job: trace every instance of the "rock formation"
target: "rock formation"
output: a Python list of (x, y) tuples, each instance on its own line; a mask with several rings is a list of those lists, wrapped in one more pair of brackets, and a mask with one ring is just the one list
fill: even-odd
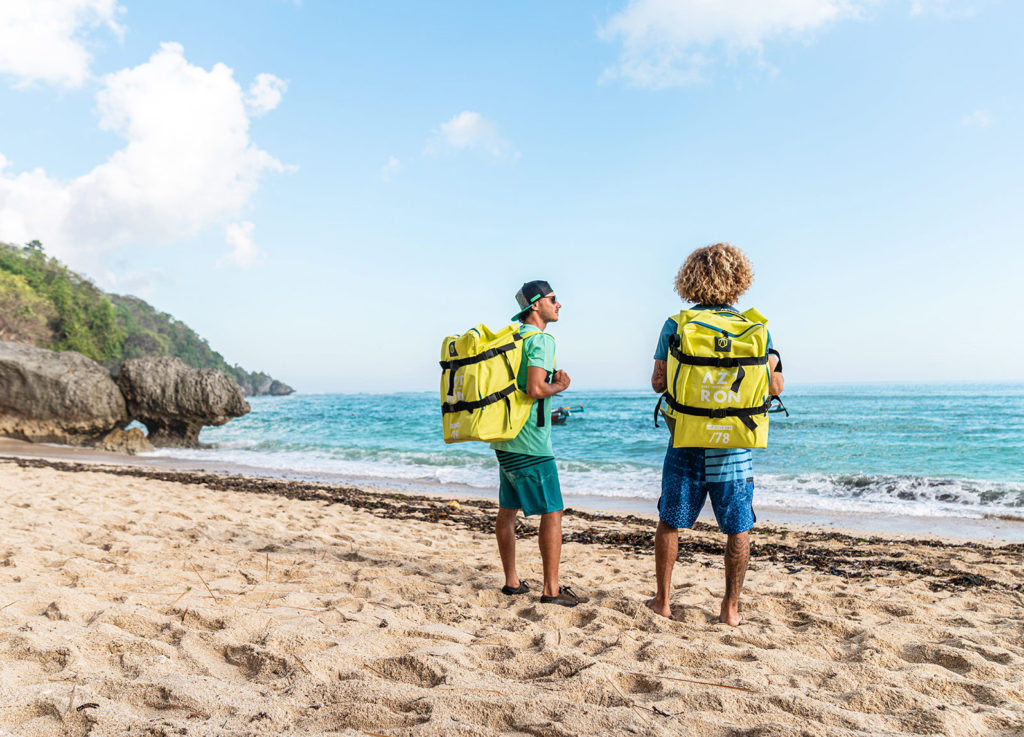
[(116, 428), (102, 438), (95, 444), (97, 448), (107, 451), (131, 455), (154, 450), (154, 446), (150, 443), (145, 434), (138, 427), (125, 430)]
[(56, 352), (17, 343), (0, 342), (0, 434), (33, 442), (48, 442), (76, 445), (89, 445), (128, 422), (124, 398), (107, 370), (92, 360), (74, 352)]
[(247, 379), (237, 379), (244, 396), (282, 396), (291, 394), (295, 391), (292, 387), (263, 373), (254, 373)]
[(143, 423), (148, 429), (148, 439), (154, 446), (175, 447), (199, 447), (198, 434), (204, 425), (223, 425), (231, 419), (248, 413), (250, 408), (237, 384), (221, 372), (211, 369), (192, 369), (177, 358), (161, 357), (144, 357), (125, 360), (120, 366), (117, 382), (127, 404), (128, 414)]

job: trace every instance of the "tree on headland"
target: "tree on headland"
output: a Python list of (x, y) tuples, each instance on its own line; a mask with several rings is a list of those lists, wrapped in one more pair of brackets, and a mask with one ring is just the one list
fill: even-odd
[(0, 270), (0, 340), (35, 345), (52, 342), (53, 328), (51, 324), (56, 319), (56, 312), (50, 302), (37, 294), (21, 276)]
[(102, 363), (119, 358), (126, 333), (117, 325), (115, 309), (106, 295), (94, 285), (53, 258), (46, 257), (41, 243), (34, 239), (23, 250), (8, 246), (0, 248), (0, 271), (21, 277), (36, 295), (49, 303), (56, 312), (51, 339), (42, 346), (55, 350), (73, 350)]

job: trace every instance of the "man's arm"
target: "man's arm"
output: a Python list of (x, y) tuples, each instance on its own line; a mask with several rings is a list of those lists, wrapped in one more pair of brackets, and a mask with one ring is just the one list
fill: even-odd
[(660, 359), (654, 359), (654, 368), (651, 379), (651, 385), (653, 390), (657, 393), (664, 393), (667, 388), (667, 361)]
[(783, 392), (784, 386), (784, 378), (782, 373), (775, 370), (780, 362), (779, 357), (771, 353), (768, 357), (768, 361), (770, 373), (770, 386), (769, 395), (778, 396)]
[(567, 373), (561, 370), (555, 371), (552, 377), (552, 383), (547, 383), (547, 370), (538, 366), (528, 366), (526, 394), (535, 399), (543, 399), (557, 394), (568, 388), (570, 384), (570, 379)]

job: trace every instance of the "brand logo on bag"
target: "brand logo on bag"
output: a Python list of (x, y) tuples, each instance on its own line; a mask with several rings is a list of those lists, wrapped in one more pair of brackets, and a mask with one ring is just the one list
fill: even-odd
[(715, 350), (719, 352), (727, 352), (731, 351), (731, 339), (727, 337), (721, 336), (723, 337), (715, 337)]
[(457, 352), (455, 346), (455, 341), (451, 341), (448, 346), (448, 351), (450, 356), (453, 357), (457, 355)]

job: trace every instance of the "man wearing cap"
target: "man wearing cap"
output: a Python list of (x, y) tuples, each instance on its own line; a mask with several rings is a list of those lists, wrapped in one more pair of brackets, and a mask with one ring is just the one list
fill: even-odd
[(515, 296), (520, 309), (511, 319), (522, 322), (524, 354), (517, 377), (518, 388), (534, 399), (526, 425), (513, 440), (492, 443), (499, 465), (499, 508), (495, 530), (506, 582), (501, 591), (508, 596), (529, 592), (529, 586), (519, 578), (516, 567), (516, 519), (519, 508), (527, 516), (540, 514), (539, 544), (544, 576), (541, 602), (573, 607), (588, 600), (577, 595), (567, 586), (560, 586), (558, 576), (562, 537), (561, 523), (563, 504), (551, 442), (551, 426), (547, 399), (567, 389), (571, 378), (563, 371), (555, 369), (555, 340), (545, 330), (548, 324), (558, 320), (561, 306), (547, 281), (535, 280), (524, 284)]

